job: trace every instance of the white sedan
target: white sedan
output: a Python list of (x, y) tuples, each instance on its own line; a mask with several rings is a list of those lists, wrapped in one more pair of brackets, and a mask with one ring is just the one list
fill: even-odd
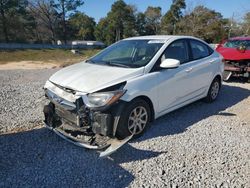
[(99, 149), (103, 150), (100, 156), (106, 156), (115, 151), (133, 137), (141, 136), (147, 128), (150, 122), (167, 113), (203, 98), (208, 102), (213, 102), (217, 97), (221, 86), (222, 74), (224, 69), (223, 58), (206, 43), (199, 39), (187, 36), (145, 36), (125, 39), (114, 44), (105, 49), (93, 57), (81, 63), (75, 64), (60, 70), (50, 77), (44, 87), (45, 95), (48, 99), (48, 104), (44, 106), (45, 124), (47, 127), (63, 138), (77, 145), (92, 149)]

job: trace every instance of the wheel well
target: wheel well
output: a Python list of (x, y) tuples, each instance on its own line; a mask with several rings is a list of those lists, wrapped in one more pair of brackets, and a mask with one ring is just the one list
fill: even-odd
[(155, 118), (154, 107), (152, 102), (149, 97), (145, 96), (139, 96), (135, 98), (132, 100), (141, 99), (145, 101), (149, 104), (151, 116), (150, 122), (153, 122)]

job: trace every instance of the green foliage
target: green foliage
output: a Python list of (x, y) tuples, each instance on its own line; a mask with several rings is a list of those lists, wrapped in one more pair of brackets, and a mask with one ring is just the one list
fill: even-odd
[(84, 4), (84, 0), (0, 0), (0, 42), (19, 42), (42, 43), (56, 43), (57, 40), (62, 40), (66, 43), (67, 40), (96, 40), (101, 41), (107, 44), (111, 44), (121, 39), (138, 35), (141, 36), (145, 35), (166, 34), (179, 34), (190, 35), (202, 38), (208, 42), (218, 42), (225, 38), (230, 37), (244, 35), (250, 35), (250, 12), (246, 13), (242, 22), (237, 22), (232, 16), (232, 19), (224, 19), (220, 13), (202, 6), (198, 6), (188, 13), (182, 14), (186, 8), (185, 0), (172, 0), (172, 4), (169, 10), (162, 17), (161, 7), (155, 7), (149, 6), (145, 12), (137, 12), (136, 7), (127, 4), (122, 0), (115, 1), (112, 6), (106, 17), (102, 18), (96, 25), (94, 19), (83, 13), (77, 11), (78, 8)]
[(146, 29), (146, 33), (152, 35), (159, 34), (160, 27), (161, 15), (162, 17), (161, 12), (161, 8), (159, 7), (153, 7), (149, 6), (145, 12), (144, 15), (145, 13), (146, 26), (145, 24)]
[(83, 5), (84, 3), (84, 1), (82, 0), (50, 0), (50, 1), (52, 5), (57, 11), (61, 17), (62, 35), (65, 44), (66, 42), (67, 44), (67, 38), (68, 31), (67, 27), (66, 18), (68, 14), (73, 12), (77, 10), (77, 8)]
[[(0, 0), (0, 21), (1, 25), (0, 29), (3, 34), (2, 38), (6, 41), (4, 42), (9, 42), (10, 40), (19, 41), (23, 41), (28, 35), (29, 37), (29, 30), (27, 30), (27, 27), (29, 27), (29, 20), (24, 20), (26, 19), (30, 19), (25, 9), (27, 5), (28, 1), (26, 0)], [(17, 33), (21, 35), (17, 36), (16, 35)]]
[(208, 42), (218, 42), (223, 38), (225, 38), (225, 28), (223, 27), (225, 22), (221, 14), (213, 10), (211, 10), (203, 6), (197, 6), (191, 13), (182, 18), (178, 25), (179, 31), (178, 29), (178, 34), (182, 34), (195, 36), (203, 39)]
[(245, 35), (249, 35), (250, 37), (250, 12), (247, 12), (244, 17), (243, 24), (242, 22), (243, 31)]
[(139, 12), (136, 16), (136, 30), (138, 35), (141, 36), (147, 35), (146, 26), (146, 18), (145, 14), (140, 12), (140, 14)]
[(95, 34), (97, 39), (102, 41), (106, 43), (107, 44), (111, 44), (121, 39), (133, 36), (136, 34), (135, 28), (136, 24), (136, 20), (133, 7), (132, 7), (128, 5), (122, 0), (118, 0), (112, 5), (111, 9), (112, 10), (108, 13), (106, 18), (101, 19), (96, 28)]
[(176, 30), (177, 30), (176, 26), (177, 22), (179, 22), (183, 15), (181, 10), (186, 8), (186, 5), (185, 0), (173, 0), (173, 2), (171, 6), (169, 11), (163, 16), (161, 23), (161, 32), (164, 34), (176, 34)]
[(71, 37), (73, 34), (74, 39), (81, 40), (95, 40), (94, 32), (95, 28), (95, 24), (94, 18), (92, 18), (88, 16), (83, 13), (78, 12), (75, 14), (71, 15), (68, 21), (70, 26), (71, 30), (73, 30)]
[(108, 23), (109, 25), (107, 18), (102, 18), (96, 26), (95, 29), (94, 34), (96, 38), (96, 40), (100, 41), (107, 42), (108, 34), (109, 34), (108, 31)]
[(59, 13), (64, 14), (62, 15), (66, 17), (66, 14), (69, 12), (75, 11), (76, 9), (84, 4), (84, 1), (82, 0), (52, 0), (50, 1), (53, 6), (57, 9)]
[(108, 20), (109, 26), (108, 24), (109, 32), (112, 34), (110, 35), (115, 35), (115, 39), (111, 40), (113, 41), (108, 41), (109, 43), (112, 42), (112, 43), (116, 41), (120, 40), (127, 37), (133, 36), (133, 30), (135, 26), (135, 18), (133, 13), (133, 9), (129, 6), (122, 0), (118, 0), (112, 5), (111, 10), (108, 14), (107, 18)]

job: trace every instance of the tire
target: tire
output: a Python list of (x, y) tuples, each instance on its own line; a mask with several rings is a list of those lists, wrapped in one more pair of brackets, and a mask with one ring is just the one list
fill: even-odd
[(210, 103), (211, 103), (216, 100), (220, 90), (221, 84), (219, 79), (217, 78), (215, 78), (211, 84), (207, 95), (204, 99), (205, 99), (205, 102)]
[(126, 106), (124, 111), (120, 117), (116, 132), (116, 137), (119, 139), (123, 139), (129, 136), (134, 133), (134, 134), (133, 138), (137, 138), (141, 136), (146, 130), (148, 127), (151, 117), (151, 111), (149, 106), (147, 102), (141, 99), (137, 99), (133, 100)]

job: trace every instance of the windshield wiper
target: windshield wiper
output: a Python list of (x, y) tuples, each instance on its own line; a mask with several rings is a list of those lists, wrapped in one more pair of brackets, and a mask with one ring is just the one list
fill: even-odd
[(128, 68), (132, 67), (131, 66), (119, 63), (111, 61), (105, 63), (107, 64), (107, 65), (121, 67)]

